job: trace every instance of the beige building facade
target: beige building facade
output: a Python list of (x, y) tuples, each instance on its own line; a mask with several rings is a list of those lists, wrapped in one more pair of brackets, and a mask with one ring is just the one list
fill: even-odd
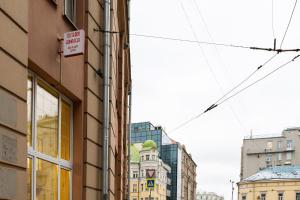
[[(167, 185), (170, 185), (171, 183), (170, 179), (168, 179), (168, 175), (171, 171), (171, 167), (166, 164), (159, 158), (159, 153), (157, 149), (157, 146), (155, 142), (151, 140), (146, 140), (143, 144), (139, 143), (131, 145), (131, 159), (130, 172), (131, 176), (130, 179), (130, 189), (131, 187), (130, 196), (130, 200), (166, 200), (170, 194), (167, 189)], [(154, 189), (147, 188), (147, 170), (154, 170), (155, 175), (155, 185)]]
[(300, 165), (300, 128), (295, 128), (290, 128), (283, 130), (282, 134), (276, 135), (272, 135), (252, 136), (246, 137), (243, 141), (243, 145), (241, 149), (241, 172), (240, 176), (241, 180), (246, 178), (267, 167), (277, 166), (294, 165)]
[(213, 192), (209, 192), (201, 191), (202, 192), (197, 192), (197, 196), (196, 200), (224, 200), (224, 197), (217, 194)]
[(238, 183), (238, 200), (300, 200), (300, 169), (299, 165), (296, 166), (284, 166), (270, 167), (259, 172), (245, 179)]
[[(29, 200), (41, 199), (46, 200), (57, 200), (80, 199), (96, 200), (103, 199), (103, 184), (102, 180), (103, 172), (103, 87), (104, 33), (100, 31), (104, 29), (104, 1), (94, 0), (26, 0), (22, 1), (12, 0), (0, 2), (0, 44), (1, 48), (0, 57), (0, 199)], [(115, 200), (127, 199), (128, 171), (128, 97), (130, 93), (131, 82), (128, 15), (128, 5), (126, 0), (119, 1), (113, 0), (111, 4), (111, 34), (109, 90), (109, 120), (108, 183), (108, 199)], [(85, 31), (85, 39), (84, 53), (76, 56), (64, 57), (62, 50), (63, 38), (65, 32), (75, 31), (81, 29)]]
[(197, 181), (196, 178), (197, 177), (196, 170), (197, 165), (196, 164), (193, 160), (191, 154), (187, 153), (186, 149), (184, 145), (182, 145), (181, 167), (181, 195), (182, 195), (181, 199), (184, 200), (196, 200)]

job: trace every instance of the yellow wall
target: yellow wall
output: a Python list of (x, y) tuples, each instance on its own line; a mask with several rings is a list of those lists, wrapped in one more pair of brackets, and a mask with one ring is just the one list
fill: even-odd
[[(138, 179), (131, 179), (130, 184), (130, 199), (136, 198), (137, 200), (141, 200), (142, 197), (143, 199), (144, 200), (145, 200), (146, 197), (149, 198), (150, 191), (148, 190), (146, 190), (146, 181), (141, 179), (138, 185)], [(166, 185), (164, 184), (158, 184), (155, 189), (151, 191), (151, 197), (155, 199), (153, 200), (166, 200), (166, 190), (167, 192)], [(140, 192), (133, 192), (133, 185), (135, 184), (140, 187), (136, 190)], [(143, 184), (143, 189), (142, 191), (141, 184)]]
[(242, 200), (242, 196), (243, 194), (247, 194), (247, 200), (258, 200), (258, 198), (262, 192), (266, 192), (266, 199), (271, 200), (277, 200), (278, 198), (278, 193), (283, 191), (284, 195), (284, 199), (289, 200), (295, 200), (296, 198), (296, 192), (300, 192), (300, 180), (297, 181), (276, 181), (270, 182), (240, 183), (239, 186), (239, 191), (238, 196), (239, 194), (239, 200)]

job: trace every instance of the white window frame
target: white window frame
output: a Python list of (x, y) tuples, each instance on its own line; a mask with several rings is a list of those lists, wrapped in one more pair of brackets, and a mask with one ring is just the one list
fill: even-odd
[[(64, 0), (64, 15), (72, 24), (73, 25), (76, 27), (75, 23), (76, 25), (76, 0)], [(67, 5), (67, 1), (73, 1), (74, 10), (74, 14), (73, 18), (75, 19), (72, 19), (69, 15), (68, 17), (67, 11), (67, 7), (68, 9)]]
[[(57, 180), (57, 199), (60, 200), (60, 177), (61, 169), (64, 169), (70, 172), (69, 183), (70, 200), (72, 199), (72, 190), (73, 160), (73, 105), (72, 101), (67, 98), (54, 88), (45, 81), (33, 73), (29, 72), (27, 77), (31, 77), (32, 83), (32, 93), (31, 100), (32, 98), (31, 113), (32, 137), (32, 146), (28, 147), (27, 154), (28, 152), (27, 158), (31, 158), (32, 162), (32, 179), (31, 183), (32, 195), (32, 200), (36, 200), (36, 163), (38, 159), (55, 164), (58, 168), (57, 175), (58, 173)], [(35, 150), (37, 146), (37, 127), (36, 114), (37, 106), (36, 102), (37, 96), (37, 90), (38, 82), (41, 82), (54, 91), (58, 94), (58, 136), (58, 157), (56, 158), (37, 151)], [(61, 104), (62, 100), (63, 100), (70, 105), (71, 112), (70, 115), (70, 161), (65, 160), (61, 158)]]
[[(260, 200), (266, 200), (266, 195), (267, 197), (266, 193), (261, 193), (260, 196)], [(264, 198), (261, 197), (264, 196)]]
[[(283, 192), (279, 192), (278, 195), (278, 200), (284, 200), (284, 193)], [(281, 196), (280, 197), (280, 195), (281, 195)]]
[(277, 159), (278, 161), (282, 161), (282, 153), (277, 153)]
[(266, 157), (266, 161), (268, 162), (272, 162), (272, 154), (267, 154)]
[(288, 150), (292, 150), (293, 146), (293, 140), (287, 140), (287, 142), (286, 146), (287, 144), (286, 149)]
[[(292, 160), (292, 152), (286, 152), (286, 160)], [(289, 156), (288, 157), (288, 155), (289, 155)]]

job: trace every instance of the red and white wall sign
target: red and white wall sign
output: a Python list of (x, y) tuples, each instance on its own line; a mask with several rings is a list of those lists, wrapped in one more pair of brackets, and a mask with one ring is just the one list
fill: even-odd
[(79, 30), (77, 31), (76, 31), (64, 33), (64, 56), (70, 56), (84, 53), (84, 45), (85, 35), (84, 30)]

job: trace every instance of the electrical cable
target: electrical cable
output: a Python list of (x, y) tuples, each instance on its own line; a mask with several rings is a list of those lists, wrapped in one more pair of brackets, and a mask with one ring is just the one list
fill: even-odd
[[(209, 30), (205, 19), (196, 1), (197, 0), (193, 0), (193, 2), (195, 6), (196, 10), (200, 17), (204, 25), (206, 31), (210, 39), (210, 42), (215, 43), (213, 38)], [(231, 104), (229, 102), (229, 105), (228, 105), (234, 117), (240, 126), (240, 127), (246, 131), (248, 131), (247, 130), (244, 124), (241, 120)], [(220, 61), (224, 67), (224, 68), (226, 72), (225, 74), (228, 76), (228, 71), (226, 66), (223, 60), (220, 52), (217, 46), (218, 45), (213, 45), (216, 52), (218, 56)], [(221, 87), (222, 93), (224, 93), (223, 89)]]
[(276, 53), (261, 65), (258, 67), (251, 73), (241, 81), (235, 86), (227, 92), (216, 101), (215, 104), (219, 103), (220, 101), (233, 91), (239, 87), (248, 80), (256, 73), (261, 69), (267, 64), (275, 58), (278, 54)]
[(171, 130), (169, 133), (171, 133), (177, 130), (194, 120), (202, 116), (209, 111), (210, 111), (220, 105), (224, 103), (234, 97), (251, 87), (276, 72), (280, 69), (286, 66), (300, 57), (300, 54), (299, 54), (287, 62), (281, 65), (264, 76), (258, 79), (252, 83), (238, 91), (232, 95), (228, 97), (222, 101), (216, 104), (213, 104), (204, 111), (197, 115), (182, 123), (178, 126)]
[(161, 36), (154, 35), (140, 34), (131, 33), (130, 35), (140, 37), (150, 38), (166, 40), (182, 42), (193, 43), (203, 44), (210, 45), (214, 45), (227, 47), (238, 48), (247, 49), (251, 49), (254, 47), (239, 45), (232, 44), (220, 43), (216, 43), (204, 41), (192, 40), (186, 39), (176, 38)]
[(271, 5), (272, 9), (271, 7), (272, 11), (272, 28), (273, 38), (275, 39), (276, 38), (275, 34), (274, 25), (274, 0), (270, 0), (272, 1), (272, 7)]
[(277, 71), (282, 68), (299, 58), (300, 54), (299, 54), (289, 61), (285, 63), (268, 73), (264, 76), (255, 81), (244, 88), (242, 89), (230, 96), (218, 103), (218, 105), (224, 104), (223, 103), (239, 94), (250, 87), (261, 81)]
[(283, 43), (285, 39), (287, 33), (293, 17), (294, 13), (298, 0), (295, 0), (295, 2), (291, 15), (286, 29), (280, 45), (280, 48), (282, 48)]

